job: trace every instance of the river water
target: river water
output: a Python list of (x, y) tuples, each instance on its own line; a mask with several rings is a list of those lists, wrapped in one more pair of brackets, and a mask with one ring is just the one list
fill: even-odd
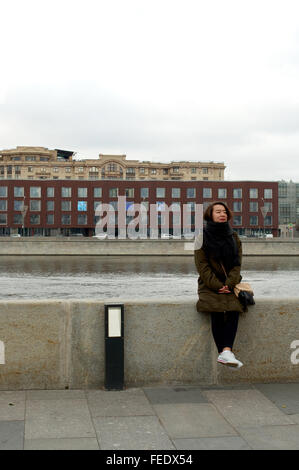
[[(0, 278), (0, 300), (27, 299), (86, 299), (90, 298), (103, 300), (116, 299), (166, 298), (197, 297), (197, 271), (192, 257), (154, 256), (106, 256), (0, 256), (1, 269)], [(278, 297), (282, 298), (297, 297), (299, 292), (299, 257), (257, 257), (243, 257), (242, 274), (243, 280), (252, 283), (256, 297)]]

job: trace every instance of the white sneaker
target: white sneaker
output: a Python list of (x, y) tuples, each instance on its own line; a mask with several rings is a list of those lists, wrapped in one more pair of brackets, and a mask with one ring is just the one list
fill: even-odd
[(242, 367), (243, 365), (243, 363), (235, 358), (235, 355), (230, 350), (226, 350), (219, 354), (217, 361), (218, 362), (222, 364), (226, 365), (232, 368), (236, 368), (238, 369)]
[(239, 365), (235, 366), (228, 365), (228, 367), (235, 370), (240, 369), (243, 365), (243, 363), (237, 359), (236, 359), (238, 363), (238, 364)]

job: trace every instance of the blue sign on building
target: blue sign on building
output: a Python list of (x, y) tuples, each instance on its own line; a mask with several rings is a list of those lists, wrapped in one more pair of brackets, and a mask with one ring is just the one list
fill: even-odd
[(87, 201), (78, 201), (78, 211), (87, 211)]

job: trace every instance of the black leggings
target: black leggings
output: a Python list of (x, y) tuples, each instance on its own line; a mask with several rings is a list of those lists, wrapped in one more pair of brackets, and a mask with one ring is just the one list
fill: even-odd
[(230, 311), (228, 312), (211, 312), (211, 321), (212, 333), (219, 353), (223, 352), (223, 348), (228, 347), (232, 349), (238, 326), (239, 312)]

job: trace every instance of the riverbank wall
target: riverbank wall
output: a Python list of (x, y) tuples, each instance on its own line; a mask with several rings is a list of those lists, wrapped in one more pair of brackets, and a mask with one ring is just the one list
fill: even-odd
[[(265, 382), (299, 382), (299, 299), (256, 299), (256, 305), (250, 307), (248, 313), (241, 314), (234, 349), (236, 355), (245, 365), (239, 370), (232, 370), (217, 363), (217, 352), (210, 329), (210, 318), (208, 314), (198, 313), (195, 307), (197, 298), (175, 301), (171, 299), (163, 301), (153, 299), (138, 301), (123, 298), (124, 310), (124, 354), (125, 386), (130, 387), (157, 384), (223, 384)], [(105, 301), (91, 300), (13, 300), (0, 302), (0, 390), (104, 388), (105, 378), (105, 332), (104, 319)], [(113, 303), (113, 298), (108, 303)]]
[[(100, 240), (92, 238), (85, 238), (79, 239), (75, 237), (59, 238), (53, 238), (31, 237), (25, 238), (1, 237), (0, 242), (0, 255), (29, 255), (27, 256), (39, 255), (52, 256), (50, 255), (93, 256), (131, 256), (138, 255), (149, 256), (153, 255), (162, 256), (192, 256), (194, 249), (194, 242), (182, 240), (155, 240), (151, 239), (143, 240)], [(242, 240), (243, 256), (299, 256), (299, 240), (264, 239), (252, 240), (254, 239)]]

